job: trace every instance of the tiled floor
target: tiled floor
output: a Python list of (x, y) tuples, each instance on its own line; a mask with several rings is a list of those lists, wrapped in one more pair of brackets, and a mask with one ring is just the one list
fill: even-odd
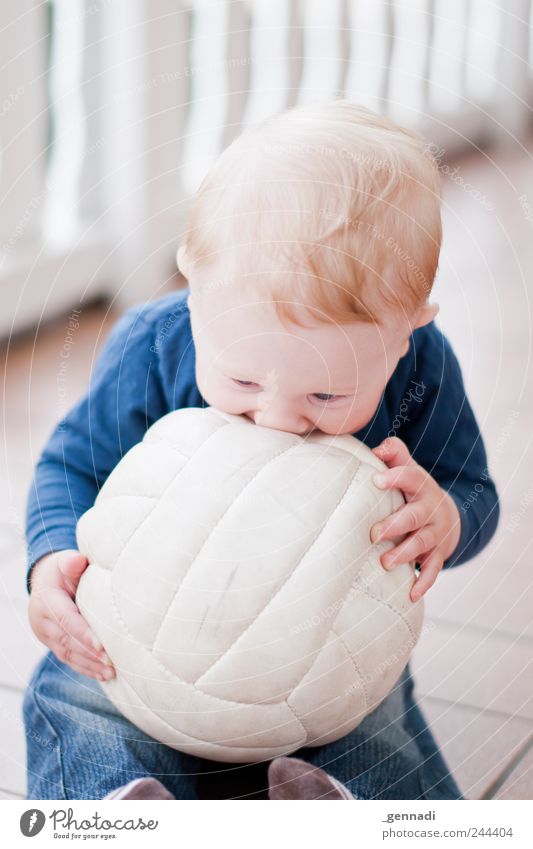
[[(463, 566), (442, 574), (426, 598), (426, 628), (412, 660), (419, 701), (466, 798), (533, 799), (533, 581), (532, 484), (533, 378), (531, 361), (533, 230), (518, 199), (523, 194), (533, 207), (533, 174), (527, 152), (482, 154), (463, 162), (453, 181), (447, 181), (444, 199), (445, 240), (434, 297), (442, 307), (437, 323), (450, 339), (460, 361), (469, 396), (481, 426), (502, 501), (502, 517), (497, 535), (479, 556)], [(64, 379), (59, 380), (60, 358), (68, 327), (68, 316), (11, 345), (4, 358), (4, 450), (0, 459), (4, 486), (0, 492), (0, 798), (18, 798), (24, 795), (24, 733), (20, 714), (23, 689), (43, 649), (27, 624), (24, 578), (24, 503), (32, 472), (48, 433), (84, 390), (94, 357), (117, 313), (107, 315), (104, 308), (85, 309), (70, 349)]]

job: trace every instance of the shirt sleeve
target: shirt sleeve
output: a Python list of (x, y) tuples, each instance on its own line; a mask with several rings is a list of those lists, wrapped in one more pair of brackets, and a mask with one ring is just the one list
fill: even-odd
[(413, 402), (409, 406), (409, 419), (403, 423), (399, 435), (407, 445), (414, 459), (428, 471), (438, 483), (456, 502), (461, 520), (461, 535), (456, 549), (444, 563), (444, 569), (461, 564), (476, 556), (488, 543), (494, 534), (499, 520), (500, 508), (496, 487), (488, 469), (486, 451), (476, 418), (466, 395), (461, 368), (448, 340), (432, 321), (427, 327), (421, 344), (415, 344), (416, 364), (412, 395)]
[(28, 593), (31, 569), (37, 560), (50, 552), (77, 547), (75, 531), (78, 518), (91, 507), (101, 486), (124, 454), (136, 443), (142, 440), (144, 433), (153, 422), (167, 412), (165, 398), (158, 375), (157, 348), (153, 343), (153, 330), (140, 314), (143, 305), (134, 305), (114, 325), (97, 359), (86, 394), (81, 399), (55, 427), (44, 448), (36, 465), (26, 504), (26, 536), (28, 560), (26, 582)]

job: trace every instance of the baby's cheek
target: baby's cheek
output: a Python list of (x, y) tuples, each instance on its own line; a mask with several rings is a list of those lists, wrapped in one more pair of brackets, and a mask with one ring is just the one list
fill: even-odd
[(371, 419), (375, 411), (367, 404), (363, 407), (355, 401), (350, 405), (337, 410), (333, 409), (326, 412), (320, 417), (317, 416), (316, 425), (323, 432), (335, 435), (348, 434), (354, 434), (365, 426)]
[(200, 393), (208, 405), (231, 414), (239, 415), (251, 408), (251, 397), (246, 404), (246, 397), (240, 398), (229, 388), (222, 386), (214, 379), (209, 379), (209, 376), (205, 376), (200, 373), (197, 377), (197, 383)]

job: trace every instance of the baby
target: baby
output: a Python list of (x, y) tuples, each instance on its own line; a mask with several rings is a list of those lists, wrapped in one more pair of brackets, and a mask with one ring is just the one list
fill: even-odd
[[(402, 489), (406, 504), (371, 529), (372, 541), (401, 538), (380, 560), (386, 570), (413, 559), (421, 570), (410, 595), (415, 602), (433, 585), (442, 569), (468, 561), (488, 543), (498, 523), (499, 507), (478, 425), (465, 394), (460, 368), (449, 343), (434, 323), (439, 307), (429, 301), (441, 244), (439, 168), (418, 134), (349, 101), (339, 100), (285, 111), (244, 132), (220, 156), (193, 199), (177, 264), (189, 283), (187, 289), (129, 309), (115, 325), (99, 357), (88, 392), (52, 433), (36, 468), (27, 507), (29, 617), (34, 632), (50, 651), (35, 671), (23, 704), (28, 735), (28, 798), (198, 798), (202, 773), (224, 775), (225, 767), (172, 750), (144, 735), (113, 708), (96, 681), (114, 676), (113, 666), (74, 603), (76, 587), (88, 561), (76, 549), (75, 525), (79, 516), (93, 504), (99, 488), (122, 456), (158, 418), (176, 408), (211, 405), (264, 426), (305, 435), (317, 429), (328, 434), (352, 434), (370, 446), (389, 468), (375, 478), (377, 486)], [(298, 757), (277, 758), (258, 773), (259, 765), (231, 766), (232, 794), (249, 796), (268, 790), (268, 798), (462, 798), (413, 697), (409, 666), (393, 691), (353, 732), (335, 743), (299, 751)], [(42, 738), (52, 741), (48, 748), (34, 742)]]

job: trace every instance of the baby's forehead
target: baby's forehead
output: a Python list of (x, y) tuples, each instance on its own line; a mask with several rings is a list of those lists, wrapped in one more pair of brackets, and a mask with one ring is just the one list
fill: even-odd
[(374, 375), (377, 367), (381, 372), (394, 357), (398, 345), (395, 336), (381, 328), (367, 323), (357, 322), (347, 325), (323, 322), (304, 327), (282, 324), (277, 316), (274, 304), (265, 297), (262, 302), (260, 295), (254, 302), (247, 291), (240, 299), (237, 292), (233, 292), (231, 298), (225, 298), (219, 289), (216, 298), (204, 299), (199, 311), (202, 315), (196, 341), (204, 347), (209, 359), (222, 369), (236, 372), (231, 376), (262, 383), (265, 373), (274, 368), (280, 376), (292, 371), (294, 376), (315, 374), (320, 380), (330, 379), (335, 382), (337, 391), (348, 390), (354, 381), (360, 384), (371, 371)]
[[(284, 268), (271, 275), (261, 269), (232, 275), (222, 268), (204, 272), (191, 289), (191, 294), (203, 320), (218, 326), (232, 326), (236, 323), (235, 331), (244, 331), (252, 325), (269, 332), (284, 330), (297, 335), (330, 338), (345, 336), (369, 343), (374, 340), (384, 347), (405, 334), (403, 324), (409, 324), (407, 314), (401, 322), (398, 311), (384, 313), (383, 318), (380, 322), (362, 320), (354, 315), (352, 322), (337, 321), (327, 314), (327, 307), (316, 305), (305, 293), (305, 285), (298, 287), (294, 286), (294, 277)], [(292, 314), (297, 321), (286, 320), (282, 322), (276, 307), (276, 299), (290, 305)], [(275, 277), (277, 298), (272, 295), (267, 282)], [(280, 299), (280, 293), (287, 296)]]

